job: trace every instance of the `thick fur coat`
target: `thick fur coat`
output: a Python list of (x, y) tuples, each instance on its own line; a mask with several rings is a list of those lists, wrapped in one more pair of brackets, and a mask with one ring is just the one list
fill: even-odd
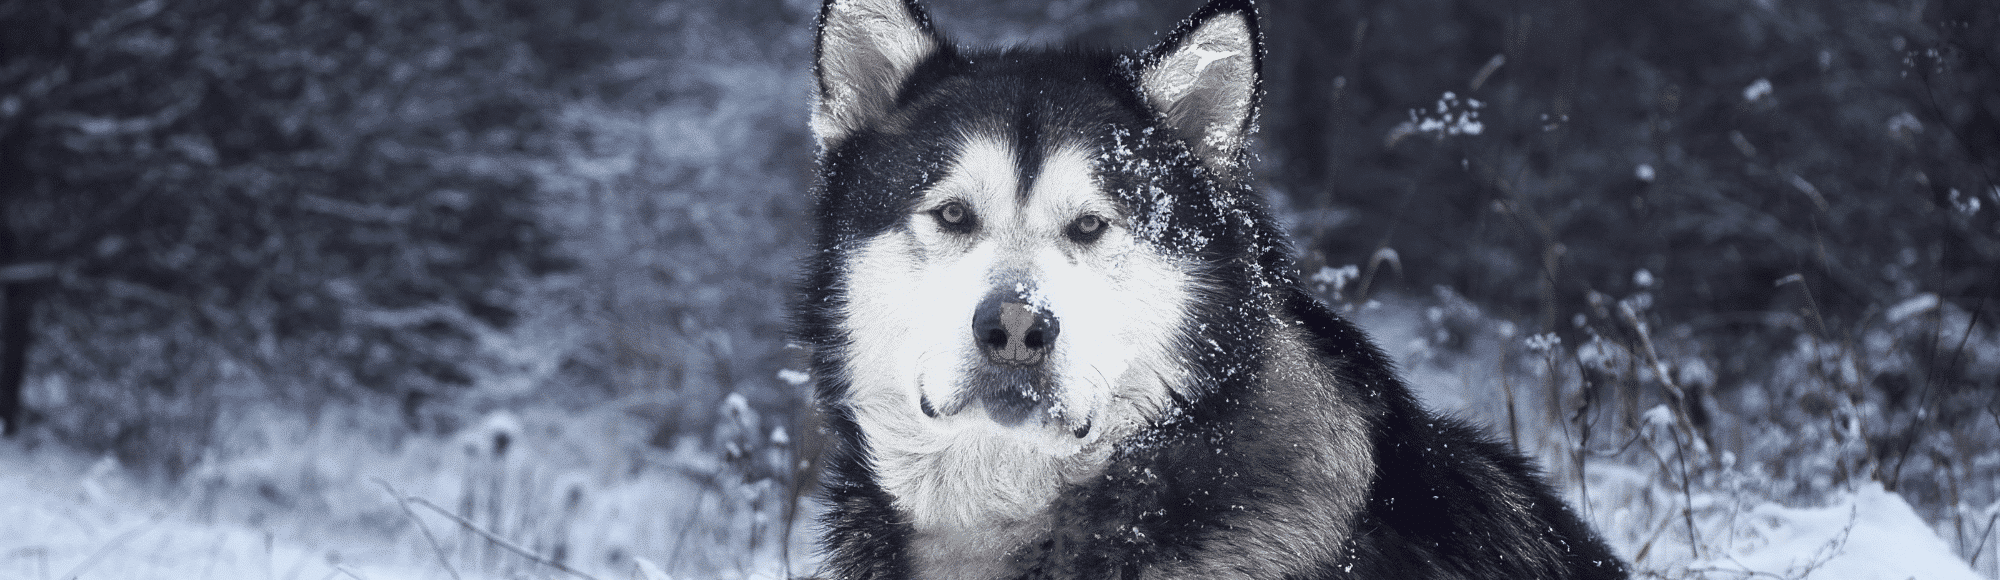
[(1254, 127), (1261, 43), (1254, 9), (1247, 0), (1215, 0), (1144, 52), (964, 49), (939, 36), (916, 0), (828, 0), (819, 19), (813, 128), (820, 147), (815, 243), (796, 306), (797, 338), (811, 349), (817, 401), (832, 439), (824, 476), (826, 576), (848, 579), (969, 578), (1623, 578), (1625, 567), (1519, 455), (1466, 425), (1421, 408), (1390, 362), (1362, 332), (1301, 289), (1283, 232), (1248, 185), (1245, 142)]

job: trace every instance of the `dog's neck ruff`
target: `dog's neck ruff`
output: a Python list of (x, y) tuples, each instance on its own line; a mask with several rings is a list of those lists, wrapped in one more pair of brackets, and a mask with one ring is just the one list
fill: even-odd
[(911, 519), (913, 558), (919, 578), (989, 578), (998, 576), (1012, 550), (1032, 537), (1045, 533), (1050, 526), (1049, 506), (1064, 488), (1101, 472), (1110, 455), (1103, 439), (1078, 440), (1054, 429), (1027, 430), (1003, 427), (975, 411), (947, 419), (945, 427), (930, 429), (922, 446), (899, 446), (877, 453), (876, 466), (880, 484)]

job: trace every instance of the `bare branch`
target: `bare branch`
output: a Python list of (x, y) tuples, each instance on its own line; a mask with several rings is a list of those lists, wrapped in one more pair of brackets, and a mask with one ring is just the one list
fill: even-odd
[(548, 566), (562, 572), (588, 580), (600, 580), (593, 576), (573, 569), (516, 545), (468, 520), (449, 511), (423, 498), (410, 496), (407, 501), (427, 508), (456, 522), (466, 529), (479, 535), (495, 545), (515, 553), (536, 563)]
[(409, 499), (394, 488), (384, 480), (377, 478), (373, 480), (395, 499), (406, 515), (420, 530), (432, 548), (440, 563), (454, 580), (462, 580), (462, 578), (452, 565), (445, 551), (437, 539), (409, 505)]
[(106, 543), (63, 576), (63, 580), (75, 580), (82, 574), (94, 566), (112, 551), (130, 541), (142, 533), (151, 529), (161, 522), (165, 516), (164, 511), (154, 514), (147, 522), (122, 533)]

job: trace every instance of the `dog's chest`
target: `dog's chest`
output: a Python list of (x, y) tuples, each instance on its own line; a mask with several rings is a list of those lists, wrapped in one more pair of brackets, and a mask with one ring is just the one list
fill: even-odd
[(1007, 577), (1011, 566), (1010, 557), (1024, 544), (1047, 534), (1049, 527), (1048, 513), (1044, 510), (1024, 520), (969, 528), (919, 530), (911, 539), (911, 554), (917, 578), (942, 579), (985, 580)]
[(950, 578), (974, 580), (1007, 576), (1010, 555), (1023, 544), (1044, 537), (1052, 527), (1050, 506), (1071, 483), (1101, 471), (1104, 452), (1095, 449), (1056, 458), (1025, 447), (995, 444), (994, 434), (939, 441), (913, 449), (893, 447), (891, 438), (879, 438), (877, 473), (881, 484), (913, 526), (909, 550), (919, 578)]

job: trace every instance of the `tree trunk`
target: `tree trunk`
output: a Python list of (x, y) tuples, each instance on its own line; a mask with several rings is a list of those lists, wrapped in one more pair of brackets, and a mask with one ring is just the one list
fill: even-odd
[(11, 437), (19, 433), (25, 415), (22, 398), (25, 377), (27, 348), (32, 334), (29, 329), (33, 307), (31, 281), (5, 284), (1, 307), (5, 312), (0, 314), (0, 436)]
[[(30, 327), (34, 303), (33, 286), (38, 276), (24, 275), (20, 276), (0, 276), (0, 437), (12, 437), (20, 432), (25, 414), (22, 397), (25, 379), (26, 355), (32, 333)], [(5, 196), (23, 192), (28, 180), (24, 172), (18, 135), (0, 134), (0, 269), (24, 270), (10, 266), (26, 265), (27, 257), (17, 241)]]

